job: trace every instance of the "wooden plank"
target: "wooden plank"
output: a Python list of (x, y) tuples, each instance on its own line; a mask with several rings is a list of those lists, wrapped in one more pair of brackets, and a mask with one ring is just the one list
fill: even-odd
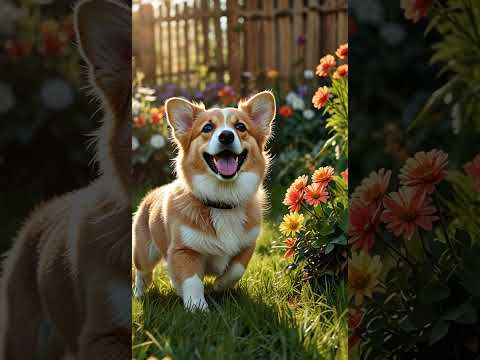
[(221, 12), (220, 1), (216, 0), (214, 2), (214, 12), (215, 14), (213, 18), (214, 22), (215, 36), (215, 40), (216, 48), (215, 46), (216, 58), (216, 63), (217, 71), (216, 73), (217, 77), (217, 81), (223, 81), (223, 70), (224, 66), (223, 55), (223, 50), (222, 33), (220, 23)]
[(336, 19), (336, 14), (334, 10), (337, 8), (337, 0), (328, 0), (326, 4), (328, 5), (328, 10), (326, 16), (325, 14), (325, 19), (323, 29), (324, 34), (325, 32), (325, 48), (323, 53), (334, 53), (337, 47), (337, 43), (336, 24), (337, 26)]
[(337, 39), (338, 45), (348, 42), (348, 13), (345, 8), (347, 7), (346, 0), (341, 0), (338, 5), (337, 20)]
[(204, 65), (208, 66), (210, 60), (209, 37), (208, 39), (209, 31), (209, 23), (207, 15), (209, 11), (209, 7), (208, 0), (202, 0), (201, 2), (202, 16), (201, 20), (202, 26), (203, 41)]
[(158, 33), (158, 54), (157, 59), (159, 67), (160, 77), (161, 78), (165, 75), (166, 71), (164, 60), (165, 59), (165, 55), (168, 50), (169, 49), (165, 50), (165, 44), (166, 46), (165, 38), (165, 34), (164, 23), (162, 20), (163, 10), (163, 6), (159, 3), (158, 10), (158, 19), (157, 17), (159, 30)]
[[(257, 20), (247, 18), (244, 23), (245, 35), (244, 57), (245, 61), (243, 70), (252, 73), (254, 77), (257, 77), (259, 72), (258, 63), (258, 56), (257, 56), (259, 48), (257, 41), (258, 35), (257, 24)], [(257, 0), (246, 0), (245, 5), (245, 10), (248, 12), (253, 12), (257, 10)]]
[(176, 34), (176, 47), (175, 45), (176, 53), (176, 74), (177, 72), (176, 84), (180, 86), (184, 86), (183, 82), (184, 78), (180, 75), (184, 69), (184, 63), (185, 59), (182, 55), (182, 36), (180, 14), (180, 8), (179, 3), (175, 3), (175, 14), (176, 20), (175, 18)]
[(293, 35), (293, 52), (292, 50), (293, 58), (293, 75), (295, 82), (301, 81), (303, 78), (303, 71), (305, 68), (305, 56), (304, 54), (305, 46), (299, 42), (300, 38), (304, 39), (303, 18), (302, 7), (303, 9), (303, 1), (293, 1), (293, 17), (292, 21)]
[[(167, 17), (165, 20), (167, 24), (167, 40), (168, 48), (167, 55), (168, 53), (167, 60), (167, 67), (168, 71), (167, 76), (169, 82), (171, 83), (173, 80), (173, 67), (172, 62), (173, 64), (172, 47), (172, 37), (173, 39), (172, 32), (171, 22)], [(170, 0), (165, 0), (165, 8), (166, 14), (169, 18), (170, 14)]]
[[(198, 68), (203, 62), (201, 57), (200, 34), (201, 33), (200, 28), (201, 24), (198, 16), (201, 12), (199, 0), (194, 0), (193, 7), (194, 28), (193, 35), (195, 51), (194, 50), (195, 56), (195, 67)], [(200, 83), (200, 76), (196, 72), (196, 86), (199, 87)]]
[(156, 82), (156, 67), (154, 21), (154, 12), (152, 4), (142, 4), (139, 9), (141, 28), (141, 63), (142, 69), (145, 75), (145, 83), (152, 84)]
[(274, 10), (274, 0), (264, 0), (264, 4), (263, 8), (266, 15), (266, 19), (264, 21), (264, 62), (265, 70), (274, 69), (279, 69), (276, 61), (276, 46), (275, 25), (275, 21), (273, 16)]
[(227, 0), (227, 4), (228, 22), (227, 26), (228, 46), (228, 61), (230, 73), (230, 83), (236, 90), (240, 89), (241, 81), (241, 75), (240, 42), (239, 34), (237, 30), (238, 20), (238, 14), (239, 6), (237, 0)]
[(190, 79), (191, 81), (190, 74), (190, 49), (189, 32), (190, 24), (188, 18), (190, 18), (190, 8), (186, 2), (183, 5), (183, 11), (182, 13), (185, 18), (183, 32), (184, 30), (184, 46), (185, 66), (184, 68), (186, 73), (185, 75), (185, 79), (187, 87), (190, 88), (191, 84)]
[(280, 78), (279, 76), (281, 90), (285, 92), (289, 89), (290, 84), (291, 70), (292, 46), (292, 34), (290, 25), (289, 8), (289, 0), (278, 0), (279, 9), (284, 10), (281, 14), (278, 19), (279, 46), (281, 50), (279, 55), (280, 61), (279, 72), (280, 70)]
[(317, 25), (319, 22), (319, 12), (315, 9), (313, 7), (315, 3), (315, 0), (308, 0), (308, 8), (306, 18), (306, 22), (307, 28), (306, 28), (305, 51), (306, 56), (305, 63), (307, 69), (314, 70), (319, 61), (320, 55), (319, 45), (322, 41), (321, 34), (317, 29)]

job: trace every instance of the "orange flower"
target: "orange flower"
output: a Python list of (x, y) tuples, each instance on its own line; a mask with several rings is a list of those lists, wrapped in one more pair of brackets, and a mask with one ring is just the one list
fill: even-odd
[(391, 174), (390, 170), (384, 171), (386, 170), (382, 168), (376, 172), (371, 172), (367, 178), (363, 179), (361, 183), (355, 190), (352, 195), (352, 206), (368, 206), (371, 204), (381, 204), (384, 196), (388, 188), (390, 180)]
[(312, 179), (313, 183), (324, 183), (328, 184), (332, 179), (334, 174), (334, 169), (330, 166), (324, 166), (326, 167), (321, 167), (316, 170), (312, 176)]
[(399, 179), (401, 184), (405, 186), (419, 188), (429, 194), (433, 193), (435, 190), (435, 186), (445, 178), (447, 174), (448, 154), (440, 150), (434, 149), (427, 153), (423, 151), (416, 153), (413, 158), (409, 158), (400, 171)]
[(405, 17), (415, 22), (419, 21), (419, 18), (426, 17), (432, 5), (432, 0), (401, 0), (401, 7), (405, 12)]
[(475, 157), (472, 161), (465, 164), (464, 167), (465, 172), (471, 177), (473, 178), (474, 182), (475, 189), (480, 192), (480, 153), (475, 156)]
[(340, 65), (336, 70), (336, 71), (333, 76), (334, 79), (338, 79), (347, 77), (348, 75), (348, 65)]
[(291, 107), (287, 105), (284, 105), (280, 107), (278, 112), (279, 112), (280, 115), (284, 117), (289, 117), (293, 115), (293, 111), (292, 107)]
[(272, 79), (276, 79), (278, 77), (279, 73), (277, 70), (273, 69), (269, 69), (266, 74), (268, 78)]
[(135, 116), (133, 120), (135, 128), (136, 127), (143, 127), (145, 125), (146, 121), (144, 117), (142, 116)]
[(320, 109), (326, 105), (331, 95), (329, 88), (326, 86), (322, 86), (324, 87), (319, 87), (317, 91), (314, 95), (312, 99), (312, 102), (315, 108)]
[(297, 240), (298, 239), (292, 238), (288, 238), (285, 240), (285, 244), (287, 249), (284, 255), (284, 257), (290, 257), (294, 255), (295, 255), (295, 247)]
[(303, 199), (303, 191), (301, 190), (297, 190), (292, 186), (287, 190), (283, 204), (287, 206), (291, 212), (297, 212), (300, 210)]
[(352, 244), (352, 250), (362, 250), (369, 252), (373, 245), (375, 240), (375, 234), (378, 228), (380, 218), (379, 214), (380, 207), (376, 204), (372, 204), (369, 206), (363, 206), (359, 205), (351, 207), (349, 212), (350, 222), (348, 232), (350, 238), (348, 242)]
[(313, 184), (305, 188), (305, 200), (309, 205), (314, 206), (318, 206), (322, 203), (326, 203), (329, 197), (329, 195), (327, 191), (326, 192), (326, 187), (329, 183), (313, 183)]
[(152, 108), (150, 112), (151, 116), (150, 118), (150, 122), (155, 125), (159, 124), (165, 115), (164, 109), (163, 107), (159, 109), (157, 108)]
[(347, 58), (348, 58), (348, 43), (346, 43), (341, 45), (340, 45), (336, 52), (336, 54), (338, 58), (343, 60)]
[(308, 180), (308, 176), (306, 175), (301, 175), (303, 176), (299, 176), (292, 184), (291, 187), (292, 187), (299, 191), (303, 191), (306, 186), (307, 186)]
[(348, 186), (348, 177), (349, 179), (348, 171), (348, 167), (347, 169), (341, 172), (340, 174), (347, 184)]
[(335, 58), (331, 55), (329, 54), (320, 59), (320, 63), (317, 67), (316, 70), (316, 74), (321, 77), (328, 76), (329, 73), (332, 68), (335, 67), (336, 63)]
[(434, 214), (436, 211), (435, 207), (431, 206), (431, 200), (422, 189), (416, 189), (408, 187), (401, 187), (398, 192), (390, 193), (383, 201), (385, 209), (380, 219), (386, 223), (386, 228), (397, 236), (403, 235), (404, 239), (410, 240), (414, 234), (418, 226), (428, 231), (432, 230), (433, 222), (439, 219)]

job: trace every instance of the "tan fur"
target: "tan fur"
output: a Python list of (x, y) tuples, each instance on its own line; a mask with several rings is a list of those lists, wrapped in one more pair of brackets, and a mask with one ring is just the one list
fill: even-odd
[[(60, 359), (72, 357), (79, 359), (130, 359), (131, 324), (119, 313), (121, 298), (117, 289), (129, 288), (131, 261), (130, 213), (128, 186), (130, 159), (130, 107), (131, 65), (112, 51), (103, 59), (110, 59), (112, 63), (101, 63), (93, 36), (102, 33), (102, 26), (109, 27), (114, 16), (115, 25), (110, 35), (124, 43), (126, 52), (130, 41), (130, 9), (114, 1), (102, 0), (86, 0), (77, 5), (75, 16), (80, 49), (89, 66), (90, 78), (96, 94), (101, 99), (105, 117), (99, 132), (96, 153), (102, 174), (87, 187), (49, 201), (35, 209), (19, 232), (3, 264), (0, 293), (0, 359)], [(127, 292), (125, 314), (129, 313)], [(97, 27), (91, 32), (91, 26)]]
[[(181, 229), (186, 227), (190, 231), (195, 231), (219, 242), (222, 235), (216, 233), (212, 217), (212, 209), (194, 194), (194, 179), (196, 175), (207, 175), (214, 181), (215, 177), (210, 172), (202, 154), (207, 151), (213, 132), (207, 133), (201, 132), (204, 125), (211, 122), (216, 128), (226, 125), (233, 129), (237, 121), (246, 124), (247, 132), (236, 132), (243, 148), (248, 150), (248, 155), (239, 173), (252, 173), (258, 177), (255, 192), (248, 198), (235, 206), (246, 216), (241, 230), (246, 233), (260, 226), (265, 200), (264, 192), (261, 185), (268, 169), (269, 158), (265, 150), (265, 145), (271, 131), (271, 122), (275, 114), (275, 104), (273, 96), (269, 92), (264, 92), (241, 104), (239, 108), (225, 110), (226, 120), (221, 109), (206, 110), (201, 106), (172, 98), (166, 104), (168, 120), (173, 129), (173, 134), (178, 147), (178, 155), (176, 160), (177, 180), (169, 184), (156, 189), (147, 194), (141, 203), (133, 219), (133, 261), (137, 270), (141, 272), (144, 286), (151, 284), (151, 273), (158, 262), (163, 258), (167, 260), (170, 277), (180, 295), (183, 282), (196, 274), (201, 280), (205, 274), (214, 274), (219, 282), (236, 262), (246, 268), (255, 248), (255, 241), (244, 246), (235, 253), (225, 255), (230, 259), (227, 266), (222, 273), (211, 272), (208, 262), (214, 254), (207, 251), (198, 251), (186, 245), (182, 238)], [(252, 103), (261, 101), (271, 107), (261, 110), (267, 113), (267, 125), (263, 127), (255, 121), (257, 117), (251, 110)], [(215, 183), (219, 188), (241, 186), (238, 179), (229, 184)], [(152, 256), (152, 246), (159, 251), (159, 256)], [(216, 211), (221, 214), (233, 211), (229, 209)], [(185, 117), (191, 116), (191, 122), (181, 120)]]

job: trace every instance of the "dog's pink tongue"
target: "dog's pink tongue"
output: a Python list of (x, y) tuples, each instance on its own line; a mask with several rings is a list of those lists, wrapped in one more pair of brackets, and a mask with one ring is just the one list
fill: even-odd
[(215, 164), (220, 174), (225, 176), (229, 176), (234, 175), (237, 170), (238, 161), (233, 157), (220, 157), (215, 159)]

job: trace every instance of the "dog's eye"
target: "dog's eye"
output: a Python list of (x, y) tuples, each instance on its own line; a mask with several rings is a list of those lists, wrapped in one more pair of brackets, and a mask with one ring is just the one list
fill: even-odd
[(212, 131), (214, 127), (213, 126), (211, 123), (207, 123), (202, 129), (203, 134), (204, 133), (208, 133)]
[(243, 123), (237, 123), (235, 126), (235, 127), (238, 131), (243, 132), (247, 130), (246, 127)]

